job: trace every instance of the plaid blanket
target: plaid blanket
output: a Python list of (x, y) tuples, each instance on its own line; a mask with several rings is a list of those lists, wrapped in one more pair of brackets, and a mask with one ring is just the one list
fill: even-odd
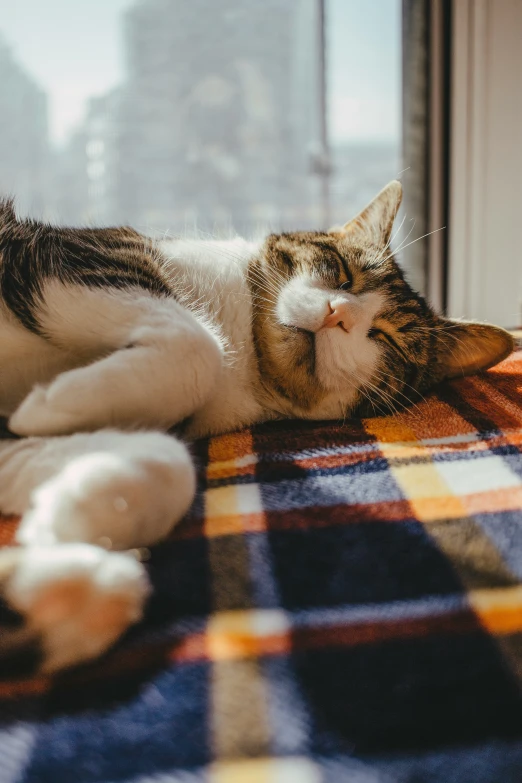
[[(522, 778), (522, 357), (522, 350), (486, 374), (445, 385), (426, 401), (396, 416), (338, 423), (283, 422), (196, 443), (195, 450), (200, 470), (200, 490), (193, 508), (168, 541), (151, 552), (150, 570), (155, 589), (145, 619), (104, 660), (52, 679), (12, 677), (0, 682), (0, 782), (5, 783), (203, 783), (355, 783), (516, 782)], [(0, 525), (1, 541), (8, 542), (17, 521), (5, 519)]]

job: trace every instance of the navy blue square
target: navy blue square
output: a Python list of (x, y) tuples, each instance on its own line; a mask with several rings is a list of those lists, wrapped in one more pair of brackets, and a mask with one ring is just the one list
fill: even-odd
[(176, 665), (142, 686), (134, 698), (111, 709), (99, 710), (86, 710), (81, 713), (53, 717), (39, 726), (37, 739), (31, 755), (31, 763), (23, 778), (24, 783), (97, 783), (101, 781), (123, 781), (144, 775), (151, 776), (178, 768), (197, 767), (210, 761), (210, 740), (207, 727), (211, 706), (209, 699), (210, 665), (206, 663)]
[(435, 594), (450, 594), (462, 591), (462, 585), (449, 562), (437, 548), (420, 523), (411, 521), (399, 523), (374, 522), (296, 531), (277, 531), (269, 534), (274, 571), (278, 584), (283, 606), (290, 608), (381, 602), (409, 599)]
[(519, 686), (508, 670), (493, 640), (478, 629), (473, 633), (420, 638), (410, 638), (338, 649), (295, 651), (293, 657), (296, 675), (311, 716), (312, 753), (324, 754), (347, 752), (380, 752), (422, 748), (436, 748), (444, 745), (483, 740), (495, 736), (522, 736), (522, 700)]
[(211, 589), (208, 559), (208, 543), (204, 538), (165, 542), (153, 550), (151, 559), (148, 564), (148, 568), (154, 591), (147, 609), (147, 625), (197, 615), (202, 616), (208, 614), (212, 607)]

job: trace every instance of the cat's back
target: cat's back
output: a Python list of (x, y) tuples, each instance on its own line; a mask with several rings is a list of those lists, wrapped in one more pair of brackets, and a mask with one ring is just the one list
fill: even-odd
[(58, 227), (32, 220), (18, 220), (10, 201), (0, 202), (0, 295), (3, 302), (27, 329), (38, 332), (36, 313), (38, 303), (44, 299), (46, 285), (59, 282), (67, 286), (81, 286), (93, 289), (141, 290), (153, 296), (171, 296), (172, 292), (163, 273), (156, 245), (152, 240), (127, 227), (87, 228)]
[(36, 221), (18, 219), (10, 201), (0, 202), (0, 414), (7, 414), (36, 383), (46, 383), (60, 372), (93, 361), (124, 345), (133, 323), (184, 316), (182, 310), (162, 268), (161, 255), (154, 241), (127, 227), (105, 228), (62, 228)]

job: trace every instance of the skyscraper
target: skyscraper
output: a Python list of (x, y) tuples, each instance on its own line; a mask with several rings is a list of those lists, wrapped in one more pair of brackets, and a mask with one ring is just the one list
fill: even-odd
[(47, 100), (45, 94), (36, 83), (17, 62), (7, 44), (0, 37), (0, 148), (3, 152), (0, 158), (0, 195), (12, 195), (16, 197), (17, 207), (21, 213), (45, 214), (47, 209), (46, 202), (46, 191), (49, 157), (49, 149), (47, 119)]
[(118, 219), (119, 209), (116, 199), (115, 186), (119, 151), (115, 142), (117, 137), (117, 128), (119, 123), (118, 104), (119, 91), (116, 89), (106, 94), (88, 100), (83, 121), (75, 130), (62, 148), (56, 152), (54, 160), (52, 189), (56, 206), (56, 217), (61, 223), (72, 224), (102, 224), (113, 223)]
[(241, 232), (254, 230), (259, 225), (304, 227), (317, 224), (319, 186), (310, 162), (320, 143), (319, 65), (316, 26), (316, 0), (190, 0), (143, 0), (131, 8), (125, 18), (124, 39), (127, 77), (121, 91), (116, 134), (119, 153), (115, 174), (115, 202), (118, 206), (118, 219), (145, 228), (173, 228), (176, 232), (194, 224), (208, 232), (232, 227)]

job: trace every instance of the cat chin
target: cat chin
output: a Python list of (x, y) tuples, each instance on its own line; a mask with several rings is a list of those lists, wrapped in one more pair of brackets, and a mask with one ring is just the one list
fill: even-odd
[(380, 351), (377, 345), (368, 339), (365, 328), (356, 328), (347, 334), (340, 329), (323, 329), (317, 333), (315, 339), (316, 343), (315, 350), (316, 362), (315, 371), (318, 380), (324, 388), (341, 394), (344, 401), (348, 402), (355, 398), (358, 388), (374, 374), (378, 365), (380, 357)]
[(354, 409), (357, 398), (357, 390), (355, 384), (352, 386), (346, 383), (345, 379), (345, 385), (340, 394), (339, 386), (335, 391), (328, 393), (324, 399), (316, 406), (305, 412), (301, 411), (295, 413), (296, 417), (312, 420), (343, 420), (350, 415), (350, 411)]

